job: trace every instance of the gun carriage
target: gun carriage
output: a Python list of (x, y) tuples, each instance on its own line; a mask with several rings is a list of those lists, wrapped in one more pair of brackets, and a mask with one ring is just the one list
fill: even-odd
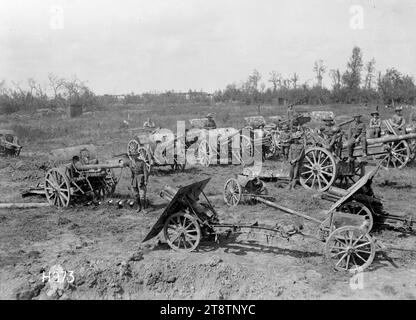
[[(59, 207), (66, 207), (82, 199), (90, 198), (103, 199), (113, 194), (119, 179), (115, 175), (113, 169), (118, 168), (125, 168), (125, 163), (121, 160), (116, 160), (101, 164), (94, 158), (95, 154), (95, 147), (91, 145), (82, 145), (80, 146), (58, 149), (52, 154), (55, 166), (48, 170), (45, 176), (44, 185), (44, 189), (47, 200), (49, 204)], [(71, 158), (78, 155), (80, 161), (76, 163), (72, 162), (67, 158)], [(86, 156), (90, 160), (86, 162)]]
[[(314, 234), (304, 234), (302, 226), (290, 228), (277, 224), (273, 227), (265, 225), (253, 224), (237, 224), (220, 222), (219, 215), (210, 202), (203, 190), (210, 179), (201, 181), (176, 189), (168, 186), (161, 192), (161, 196), (167, 199), (169, 203), (143, 242), (147, 241), (155, 237), (163, 230), (163, 235), (169, 247), (176, 251), (183, 251), (188, 252), (198, 249), (201, 239), (212, 237), (218, 240), (218, 236), (224, 229), (228, 233), (241, 233), (245, 230), (263, 232), (270, 235), (275, 234), (288, 238), (297, 234), (323, 242), (325, 247), (325, 256), (337, 270), (355, 272), (364, 270), (371, 265), (376, 253), (380, 248), (374, 237), (369, 234), (368, 229), (372, 226), (371, 215), (361, 210), (353, 209), (349, 212), (344, 212), (350, 208), (355, 208), (351, 199), (371, 181), (376, 170), (364, 176), (325, 212), (325, 218), (321, 220), (291, 209), (283, 207), (260, 196), (252, 195), (255, 200), (285, 213), (302, 218), (318, 226), (318, 231)], [(204, 201), (199, 200), (201, 193)]]
[(127, 145), (127, 153), (130, 157), (133, 155), (138, 155), (140, 159), (144, 161), (150, 173), (151, 167), (170, 166), (175, 170), (184, 170), (186, 165), (185, 151), (187, 146), (184, 137), (177, 137), (168, 129), (159, 129), (161, 128), (155, 130), (143, 129), (130, 140)]

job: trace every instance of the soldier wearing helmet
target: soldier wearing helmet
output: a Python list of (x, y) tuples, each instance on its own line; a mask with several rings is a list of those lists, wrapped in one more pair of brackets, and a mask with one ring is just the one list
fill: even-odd
[(399, 106), (395, 108), (395, 113), (392, 118), (391, 120), (393, 128), (394, 128), (399, 131), (401, 131), (404, 129), (405, 121), (405, 120), (402, 114), (402, 107)]
[(292, 144), (290, 146), (288, 159), (289, 157), (290, 168), (289, 177), (290, 181), (288, 187), (290, 191), (295, 188), (299, 181), (300, 169), (300, 165), (304, 156), (305, 152), (305, 147), (301, 140), (302, 136), (301, 132), (297, 132), (293, 134), (292, 140)]
[(334, 119), (331, 117), (327, 116), (322, 119), (322, 121), (325, 123), (319, 128), (319, 132), (320, 134), (324, 139), (328, 139), (332, 134), (332, 128), (335, 124)]
[(328, 138), (328, 147), (327, 145), (328, 150), (340, 156), (342, 148), (342, 138), (343, 134), (344, 134), (339, 126), (334, 125), (331, 129), (331, 134)]

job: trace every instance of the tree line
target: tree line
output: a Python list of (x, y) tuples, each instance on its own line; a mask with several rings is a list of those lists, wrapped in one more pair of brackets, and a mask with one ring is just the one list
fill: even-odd
[[(243, 82), (229, 84), (223, 89), (210, 94), (201, 91), (176, 92), (172, 90), (164, 92), (149, 92), (141, 94), (130, 93), (120, 96), (108, 95), (96, 96), (85, 83), (74, 76), (69, 80), (49, 73), (47, 85), (43, 85), (31, 78), (27, 80), (26, 89), (22, 88), (21, 84), (13, 82), (9, 85), (4, 81), (0, 81), (0, 113), (13, 113), (21, 110), (32, 111), (43, 108), (54, 109), (64, 108), (72, 104), (80, 104), (87, 108), (93, 109), (105, 105), (114, 105), (115, 103), (156, 105), (179, 104), (199, 104), (203, 105), (217, 103), (268, 104), (295, 103), (300, 104), (320, 104), (337, 103), (354, 104), (361, 103), (393, 105), (398, 104), (414, 104), (416, 100), (416, 86), (412, 77), (393, 68), (389, 68), (384, 72), (376, 71), (376, 62), (374, 58), (364, 63), (362, 49), (355, 46), (344, 70), (328, 68), (322, 59), (317, 59), (312, 67), (315, 78), (301, 83), (299, 74), (295, 72), (289, 76), (283, 76), (277, 71), (271, 71), (265, 79), (256, 69)], [(330, 80), (331, 84), (329, 88), (322, 84), (326, 75)]]

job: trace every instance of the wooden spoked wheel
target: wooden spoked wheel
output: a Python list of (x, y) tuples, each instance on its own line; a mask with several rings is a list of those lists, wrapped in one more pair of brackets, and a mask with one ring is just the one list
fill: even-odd
[(363, 204), (357, 201), (351, 201), (344, 204), (340, 207), (338, 211), (345, 213), (362, 216), (364, 217), (366, 222), (367, 232), (371, 232), (374, 222), (373, 216), (371, 210)]
[(202, 166), (207, 167), (209, 167), (210, 163), (209, 147), (209, 143), (205, 140), (203, 140), (198, 146), (198, 156), (199, 162)]
[(151, 155), (148, 149), (144, 147), (139, 147), (137, 151), (137, 155), (140, 160), (144, 161), (147, 168), (148, 172), (150, 172), (152, 165), (152, 160)]
[(408, 143), (410, 151), (410, 161), (414, 161), (416, 157), (416, 139), (412, 139), (408, 141)]
[(251, 139), (245, 135), (241, 135), (241, 164), (244, 165), (249, 165), (253, 162), (254, 150), (254, 146)]
[(409, 161), (411, 157), (411, 153), (409, 145), (406, 141), (402, 141), (394, 142), (387, 143), (387, 147), (389, 150), (389, 154), (376, 157), (376, 159), (381, 159), (381, 167), (386, 169), (393, 168), (400, 169), (404, 168)]
[(165, 239), (170, 247), (175, 251), (188, 252), (195, 250), (199, 244), (201, 237), (201, 230), (198, 221), (194, 217), (187, 213), (183, 212), (179, 212), (170, 216), (165, 223), (164, 228), (164, 235)]
[(70, 183), (67, 174), (66, 168), (52, 168), (46, 173), (44, 186), (45, 192), (46, 197), (49, 204), (60, 207), (68, 207), (70, 200), (71, 194)]
[(224, 200), (227, 205), (231, 207), (234, 207), (238, 205), (242, 198), (242, 189), (240, 185), (236, 179), (232, 178), (225, 183), (223, 192)]
[(329, 236), (326, 242), (325, 253), (327, 258), (333, 265), (336, 270), (343, 271), (348, 271), (353, 273), (362, 271), (371, 265), (375, 255), (376, 249), (374, 240), (368, 233), (364, 232), (357, 227), (351, 226), (344, 226), (333, 231)]
[(138, 153), (139, 147), (140, 149), (140, 143), (135, 139), (133, 139), (129, 141), (127, 145), (127, 155), (130, 157), (134, 155), (137, 155)]
[(300, 182), (304, 188), (308, 189), (315, 190), (322, 192), (327, 190), (331, 186), (332, 186), (336, 178), (336, 162), (334, 156), (327, 150), (323, 148), (319, 147), (314, 147), (306, 151), (304, 158), (301, 164), (300, 173)]

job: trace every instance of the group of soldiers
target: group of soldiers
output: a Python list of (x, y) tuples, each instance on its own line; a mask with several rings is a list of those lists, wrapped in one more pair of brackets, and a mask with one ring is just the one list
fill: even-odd
[[(351, 171), (354, 166), (354, 148), (359, 145), (362, 149), (363, 158), (367, 158), (367, 138), (379, 138), (381, 135), (381, 121), (378, 109), (374, 110), (371, 114), (368, 128), (362, 120), (362, 114), (356, 114), (352, 115), (354, 120), (347, 133), (343, 132), (340, 126), (337, 125), (332, 117), (326, 117), (322, 119), (325, 124), (318, 128), (318, 133), (322, 138), (324, 147), (336, 155), (341, 156), (343, 141), (343, 136), (347, 136), (346, 144)], [(301, 138), (305, 138), (299, 130), (292, 134), (290, 126), (284, 123), (280, 137), (282, 145), (282, 154), (285, 160), (289, 161), (290, 167), (289, 175), (290, 181), (288, 188), (292, 189), (299, 183), (300, 167), (301, 161), (305, 153), (306, 143), (306, 138), (302, 143)], [(403, 111), (401, 107), (395, 107), (395, 113), (389, 121), (394, 131), (399, 134), (404, 132), (406, 123), (402, 113)], [(288, 115), (293, 110), (288, 110)]]

